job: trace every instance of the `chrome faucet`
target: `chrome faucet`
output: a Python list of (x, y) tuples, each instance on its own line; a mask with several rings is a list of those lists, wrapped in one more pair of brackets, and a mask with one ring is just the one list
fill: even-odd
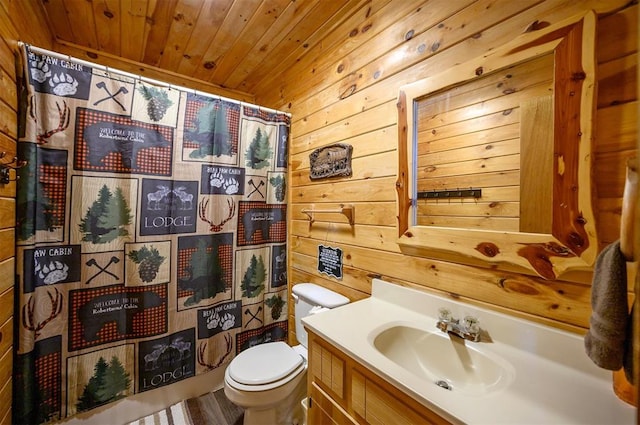
[(464, 339), (476, 342), (480, 342), (481, 330), (478, 322), (478, 318), (471, 316), (465, 316), (461, 321), (452, 317), (450, 310), (444, 308), (440, 308), (439, 311), (438, 321), (436, 325), (438, 329), (446, 333), (452, 333)]

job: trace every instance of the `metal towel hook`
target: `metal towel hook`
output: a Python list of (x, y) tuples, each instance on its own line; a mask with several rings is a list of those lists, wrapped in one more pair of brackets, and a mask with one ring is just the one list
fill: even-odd
[[(6, 162), (0, 162), (0, 184), (7, 184), (13, 181), (18, 180), (19, 176), (16, 175), (15, 178), (11, 178), (11, 170), (16, 170), (23, 167), (27, 164), (27, 160), (18, 160), (17, 156)], [(0, 159), (5, 158), (7, 153), (3, 151), (4, 152), (0, 152)]]

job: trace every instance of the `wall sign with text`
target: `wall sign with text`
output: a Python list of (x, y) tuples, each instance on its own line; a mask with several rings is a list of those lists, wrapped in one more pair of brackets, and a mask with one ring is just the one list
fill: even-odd
[(342, 268), (343, 264), (342, 255), (342, 250), (339, 248), (335, 248), (322, 245), (318, 245), (318, 272), (323, 273), (338, 279), (342, 279)]

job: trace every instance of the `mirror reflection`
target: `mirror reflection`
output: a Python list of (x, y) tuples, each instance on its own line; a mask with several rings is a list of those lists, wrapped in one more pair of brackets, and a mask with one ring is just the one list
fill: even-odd
[(416, 134), (415, 210), (415, 225), (466, 228), (478, 228), (489, 230), (551, 233), (553, 166), (553, 54), (548, 54), (476, 79), (467, 84), (454, 87), (417, 99), (414, 105)]

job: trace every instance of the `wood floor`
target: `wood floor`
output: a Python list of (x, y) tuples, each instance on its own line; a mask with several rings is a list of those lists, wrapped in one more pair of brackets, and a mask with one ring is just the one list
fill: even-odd
[(243, 410), (229, 401), (224, 394), (224, 388), (216, 391), (205, 394), (198, 397), (187, 400), (187, 405), (193, 421), (194, 425), (242, 425), (243, 421)]

